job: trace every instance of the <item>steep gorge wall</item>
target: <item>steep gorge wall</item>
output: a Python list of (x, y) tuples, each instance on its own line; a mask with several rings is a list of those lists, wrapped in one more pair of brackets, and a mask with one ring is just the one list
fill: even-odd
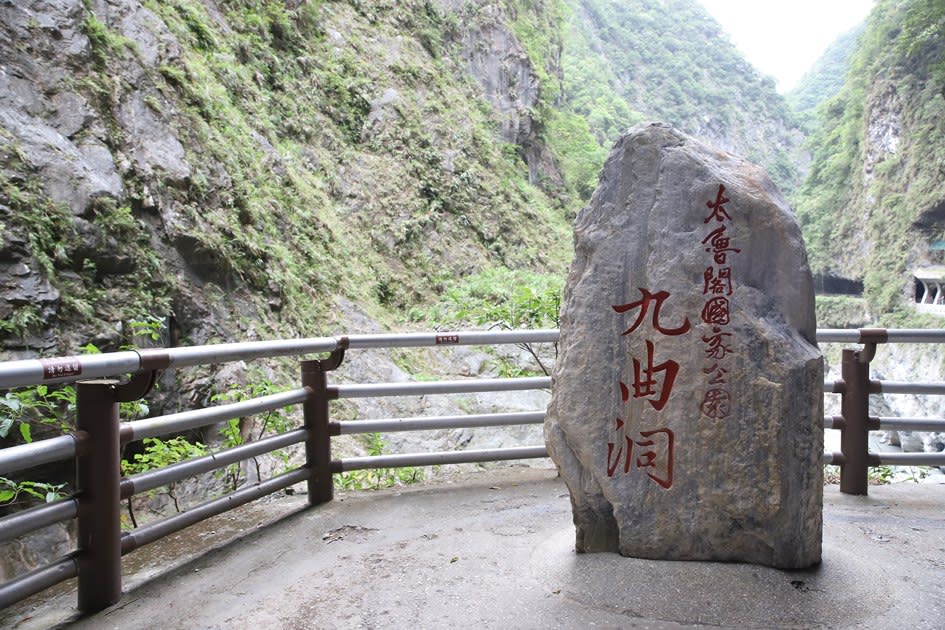
[(509, 23), (517, 12), (542, 12), (542, 3), (374, 2), (250, 2), (38, 0), (0, 5), (0, 278), (0, 339), (8, 357), (69, 352), (88, 342), (108, 351), (129, 340), (127, 321), (171, 316), (171, 342), (203, 343), (220, 340), (319, 334), (344, 324), (333, 305), (343, 295), (381, 319), (435, 294), (445, 280), (493, 264), (539, 269), (563, 269), (569, 238), (562, 205), (552, 194), (560, 177), (542, 142), (542, 130), (532, 117), (543, 86)]
[(810, 174), (795, 199), (815, 271), (861, 281), (873, 316), (904, 310), (912, 300), (913, 286), (911, 271), (914, 267), (945, 263), (940, 254), (929, 249), (931, 243), (945, 236), (945, 133), (945, 3), (881, 0), (871, 14), (853, 57), (844, 86), (837, 96), (823, 104), (818, 111), (819, 127), (808, 142), (813, 154)]

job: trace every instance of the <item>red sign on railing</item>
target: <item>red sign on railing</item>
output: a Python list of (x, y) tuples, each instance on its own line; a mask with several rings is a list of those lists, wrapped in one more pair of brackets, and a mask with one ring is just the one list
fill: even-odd
[(79, 357), (62, 357), (64, 358), (46, 359), (41, 359), (40, 362), (43, 368), (43, 379), (46, 380), (71, 377), (82, 375), (82, 366)]

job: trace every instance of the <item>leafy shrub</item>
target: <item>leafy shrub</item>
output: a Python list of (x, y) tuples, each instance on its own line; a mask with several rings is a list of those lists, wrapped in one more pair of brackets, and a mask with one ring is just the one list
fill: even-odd
[[(344, 490), (355, 490), (378, 489), (415, 483), (423, 480), (424, 474), (422, 468), (408, 467), (355, 470), (334, 476), (334, 486)], [(378, 456), (384, 453), (385, 444), (380, 433), (365, 434), (367, 456)]]
[(410, 313), (414, 321), (427, 321), (439, 328), (447, 326), (470, 325), (496, 327), (511, 329), (557, 327), (564, 279), (554, 275), (510, 270), (503, 267), (497, 267), (480, 272), (465, 279), (448, 284), (439, 302), (426, 309), (416, 309)]

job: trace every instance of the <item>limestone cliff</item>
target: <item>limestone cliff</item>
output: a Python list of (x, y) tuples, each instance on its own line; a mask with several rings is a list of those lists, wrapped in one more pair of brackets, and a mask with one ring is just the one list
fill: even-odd
[(343, 295), (375, 313), (394, 313), (436, 291), (444, 280), (493, 264), (561, 270), (569, 238), (562, 205), (548, 194), (560, 179), (533, 114), (543, 86), (513, 28), (514, 21), (543, 11), (544, 3), (377, 2), (136, 0), (38, 1), (0, 4), (0, 341), (8, 357), (71, 352), (89, 341), (106, 351), (130, 340), (129, 323), (168, 318), (169, 343), (319, 334), (342, 324), (334, 314), (334, 298)]
[(795, 199), (815, 272), (861, 281), (873, 315), (904, 309), (914, 299), (913, 267), (942, 263), (941, 253), (929, 247), (945, 237), (945, 35), (945, 5), (941, 2), (900, 2), (880, 0), (871, 15), (852, 58), (845, 84), (837, 96), (823, 104), (818, 110), (819, 128), (809, 141), (813, 156), (810, 174)]

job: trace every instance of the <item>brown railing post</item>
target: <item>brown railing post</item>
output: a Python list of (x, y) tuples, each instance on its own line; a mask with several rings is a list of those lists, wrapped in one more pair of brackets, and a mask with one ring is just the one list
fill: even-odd
[(841, 371), (844, 388), (841, 401), (841, 413), (844, 423), (841, 433), (841, 448), (844, 458), (840, 472), (840, 490), (845, 494), (868, 495), (869, 442), (868, 437), (870, 380), (869, 375), (870, 362), (876, 346), (870, 344), (860, 352), (850, 349), (843, 349)]
[(120, 480), (120, 466), (118, 381), (111, 380), (77, 382), (77, 429), (90, 435), (86, 445), (77, 455), (76, 481), (78, 504), (78, 607), (81, 612), (88, 613), (99, 611), (117, 602), (121, 596), (121, 543), (119, 486)]
[(327, 387), (327, 373), (340, 365), (343, 359), (345, 343), (341, 349), (335, 351), (328, 359), (301, 361), (302, 386), (310, 389), (311, 393), (303, 405), (304, 422), (309, 434), (305, 442), (306, 458), (306, 466), (311, 473), (308, 479), (308, 496), (310, 505), (316, 505), (333, 500), (333, 481), (330, 467), (331, 459), (331, 450), (329, 422), (329, 403), (332, 397)]

